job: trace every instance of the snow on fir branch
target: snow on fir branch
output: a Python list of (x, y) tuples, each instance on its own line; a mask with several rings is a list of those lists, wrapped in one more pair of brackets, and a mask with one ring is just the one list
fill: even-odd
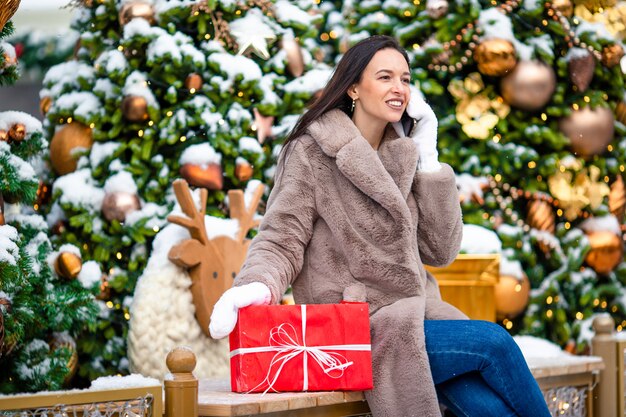
[(0, 263), (8, 263), (9, 265), (16, 266), (18, 261), (20, 258), (18, 243), (20, 242), (19, 236), (17, 231), (12, 225), (2, 225), (0, 228)]
[(483, 227), (471, 224), (465, 224), (463, 227), (463, 232), (460, 252), (463, 253), (481, 254), (492, 253), (500, 253), (502, 249), (502, 244), (496, 233)]

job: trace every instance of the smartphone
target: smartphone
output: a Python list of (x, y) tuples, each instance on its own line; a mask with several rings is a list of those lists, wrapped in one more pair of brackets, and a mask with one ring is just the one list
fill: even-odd
[(405, 136), (409, 136), (415, 124), (416, 124), (416, 120), (409, 116), (406, 111), (405, 111), (402, 116), (400, 121), (403, 128), (403, 129)]

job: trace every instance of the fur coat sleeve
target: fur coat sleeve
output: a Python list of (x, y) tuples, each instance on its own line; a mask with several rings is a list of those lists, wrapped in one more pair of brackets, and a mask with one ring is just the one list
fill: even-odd
[(313, 225), (317, 217), (315, 205), (315, 181), (305, 145), (300, 141), (294, 141), (292, 150), (284, 164), (284, 168), (273, 189), (269, 198), (264, 219), (259, 229), (259, 236), (251, 243), (246, 260), (233, 285), (239, 286), (253, 282), (262, 282), (271, 290), (273, 304), (279, 303), (283, 294), (302, 268), (304, 252), (313, 232)]

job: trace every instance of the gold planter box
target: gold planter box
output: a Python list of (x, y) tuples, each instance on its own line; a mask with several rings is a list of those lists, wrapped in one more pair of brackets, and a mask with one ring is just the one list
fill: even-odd
[(472, 319), (496, 322), (495, 286), (499, 280), (500, 254), (459, 254), (453, 263), (445, 267), (436, 267), (426, 266), (427, 270), (431, 272), (438, 282), (442, 298), (462, 311)]

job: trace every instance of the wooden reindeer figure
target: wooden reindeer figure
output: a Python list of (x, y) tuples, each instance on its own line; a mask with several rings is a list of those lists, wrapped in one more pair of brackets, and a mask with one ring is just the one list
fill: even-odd
[(180, 179), (173, 182), (175, 194), (183, 212), (187, 217), (172, 215), (168, 216), (168, 221), (189, 229), (191, 237), (172, 247), (168, 255), (170, 261), (180, 267), (187, 268), (192, 281), (191, 289), (197, 320), (205, 334), (209, 336), (210, 317), (216, 302), (226, 290), (230, 288), (243, 263), (251, 240), (246, 239), (247, 232), (260, 223), (253, 218), (265, 187), (260, 184), (254, 192), (250, 205), (246, 209), (243, 190), (230, 190), (228, 194), (230, 205), (230, 218), (238, 220), (239, 228), (235, 239), (223, 235), (209, 240), (205, 227), (205, 210), (208, 193), (206, 189), (200, 189), (200, 210), (197, 209), (186, 181)]

